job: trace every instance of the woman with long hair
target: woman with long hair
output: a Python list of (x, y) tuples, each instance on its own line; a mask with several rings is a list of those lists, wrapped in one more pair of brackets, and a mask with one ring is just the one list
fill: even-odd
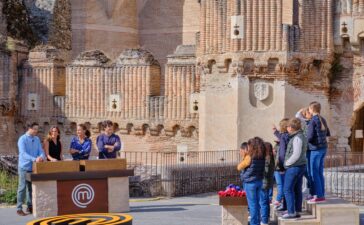
[(91, 150), (92, 144), (92, 142), (90, 138), (91, 134), (89, 130), (87, 128), (85, 124), (79, 124), (77, 127), (77, 136), (73, 138), (70, 145), (70, 149), (69, 151), (73, 158), (73, 160), (86, 160), (89, 158)]
[(52, 126), (54, 127), (51, 127), (46, 138), (45, 139), (43, 143), (44, 150), (48, 161), (58, 161), (63, 160), (62, 153), (62, 145), (60, 141), (60, 131), (58, 127), (56, 126)]
[(251, 225), (260, 225), (260, 207), (259, 205), (260, 193), (262, 189), (264, 173), (265, 165), (265, 147), (264, 142), (260, 137), (255, 137), (248, 141), (248, 154), (251, 158), (251, 162), (249, 166), (245, 168), (241, 177), (244, 184), (244, 188), (247, 194), (247, 199), (249, 207), (251, 219), (250, 222)]

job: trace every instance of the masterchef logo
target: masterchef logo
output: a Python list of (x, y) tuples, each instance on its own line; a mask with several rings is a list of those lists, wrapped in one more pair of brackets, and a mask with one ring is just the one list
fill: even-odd
[(95, 196), (95, 194), (94, 190), (91, 185), (85, 184), (79, 184), (73, 189), (72, 194), (72, 200), (75, 205), (80, 208), (87, 208), (87, 207), (93, 200)]

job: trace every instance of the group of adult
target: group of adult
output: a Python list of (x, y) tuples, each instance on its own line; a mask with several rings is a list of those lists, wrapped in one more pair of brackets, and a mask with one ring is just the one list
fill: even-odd
[(331, 134), (326, 121), (320, 114), (321, 110), (321, 104), (317, 102), (311, 102), (307, 108), (302, 109), (296, 114), (295, 118), (281, 120), (279, 130), (274, 126), (274, 134), (277, 138), (273, 151), (269, 142), (264, 142), (259, 136), (241, 144), (241, 152), (243, 159), (238, 168), (241, 172), (241, 177), (244, 188), (247, 194), (250, 216), (250, 224), (255, 225), (268, 224), (269, 220), (271, 196), (273, 192), (273, 176), (277, 185), (277, 196), (273, 203), (278, 211), (282, 211), (281, 218), (285, 220), (296, 219), (301, 217), (303, 197), (302, 188), (304, 175), (307, 180), (307, 186), (309, 194), (306, 197), (309, 204), (317, 204), (325, 201), (324, 162), (328, 147), (327, 138)]
[[(64, 160), (62, 153), (63, 149), (61, 141), (60, 130), (57, 126), (51, 127), (47, 135), (42, 143), (38, 136), (39, 126), (37, 123), (33, 123), (28, 126), (27, 132), (19, 138), (18, 143), (19, 154), (18, 173), (19, 181), (17, 195), (17, 214), (20, 216), (24, 216), (32, 213), (32, 189), (31, 182), (26, 179), (26, 174), (32, 172), (32, 167), (34, 162), (52, 161), (52, 162)], [(114, 133), (114, 127), (112, 121), (107, 120), (102, 123), (103, 131), (96, 139), (96, 144), (98, 152), (98, 159), (111, 159), (117, 157), (117, 153), (122, 147), (122, 143), (119, 136)], [(90, 138), (91, 133), (90, 132), (85, 124), (79, 124), (77, 127), (76, 136), (72, 138), (68, 151), (74, 160), (86, 160), (90, 157), (92, 146), (92, 142)], [(23, 211), (23, 202), (26, 194), (26, 212)]]

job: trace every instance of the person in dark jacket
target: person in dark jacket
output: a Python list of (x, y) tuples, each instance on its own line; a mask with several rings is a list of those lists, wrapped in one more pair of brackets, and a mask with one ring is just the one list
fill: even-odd
[(300, 217), (300, 212), (302, 212), (302, 188), (303, 176), (305, 172), (307, 160), (306, 159), (307, 144), (307, 140), (303, 133), (301, 129), (301, 121), (296, 118), (289, 120), (288, 131), (290, 135), (290, 140), (287, 146), (284, 165), (286, 170), (284, 188), (285, 200), (286, 198), (288, 213), (282, 216), (282, 219), (295, 219)]
[(266, 153), (265, 161), (265, 165), (262, 188), (260, 192), (260, 202), (259, 202), (261, 210), (261, 225), (268, 225), (269, 221), (270, 213), (270, 194), (273, 187), (273, 179), (274, 175), (275, 163), (273, 153), (273, 149), (272, 145), (268, 142), (264, 142)]
[(324, 162), (328, 146), (327, 141), (327, 137), (330, 136), (330, 131), (327, 124), (326, 120), (320, 115), (321, 110), (321, 106), (319, 102), (314, 102), (309, 105), (309, 110), (312, 115), (312, 117), (308, 125), (307, 131), (308, 147), (310, 154), (309, 166), (310, 168), (310, 174), (312, 179), (312, 183), (311, 188), (313, 189), (312, 192), (314, 194), (314, 198), (308, 201), (309, 204), (312, 204), (325, 201), (325, 187), (323, 171), (324, 169)]
[(119, 136), (114, 133), (114, 125), (112, 121), (108, 120), (104, 121), (102, 125), (104, 129), (104, 133), (100, 134), (97, 138), (96, 143), (99, 153), (99, 159), (109, 159), (116, 158), (117, 156), (117, 152), (121, 150), (122, 144), (122, 143)]
[(284, 199), (284, 195), (283, 190), (285, 174), (284, 161), (286, 152), (286, 148), (288, 144), (289, 140), (289, 135), (287, 129), (289, 119), (285, 118), (280, 121), (279, 126), (279, 130), (278, 130), (274, 127), (273, 126), (274, 134), (278, 139), (279, 144), (279, 148), (277, 154), (277, 166), (274, 175), (277, 185), (277, 193), (276, 200), (275, 204), (278, 211), (285, 211), (286, 209), (286, 203)]
[(256, 137), (248, 140), (248, 153), (251, 159), (251, 163), (248, 167), (243, 170), (242, 178), (247, 196), (247, 199), (249, 207), (251, 219), (250, 222), (251, 225), (260, 225), (261, 220), (260, 215), (260, 204), (259, 206), (260, 194), (263, 183), (264, 172), (265, 166), (265, 147), (264, 142), (260, 137)]

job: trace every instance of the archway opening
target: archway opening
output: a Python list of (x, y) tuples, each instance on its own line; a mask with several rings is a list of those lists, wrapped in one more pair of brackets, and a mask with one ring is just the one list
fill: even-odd
[(364, 106), (362, 106), (359, 110), (355, 112), (354, 117), (354, 121), (351, 134), (350, 141), (351, 150), (354, 152), (364, 152)]

